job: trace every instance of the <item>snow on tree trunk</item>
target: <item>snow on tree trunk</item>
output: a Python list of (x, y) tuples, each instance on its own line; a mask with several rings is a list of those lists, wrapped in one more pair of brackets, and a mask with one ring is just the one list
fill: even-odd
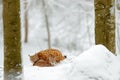
[(20, 56), (21, 50), (21, 44), (20, 39), (21, 41), (20, 30), (20, 1), (18, 0), (3, 0), (3, 21), (4, 25), (3, 23), (4, 27), (4, 80), (21, 80), (20, 76), (22, 72), (21, 61), (21, 54)]
[(96, 44), (101, 44), (105, 45), (108, 49), (114, 53), (115, 53), (115, 13), (114, 4), (114, 0), (95, 0), (95, 38)]
[(116, 53), (119, 54), (120, 54), (120, 0), (116, 0)]

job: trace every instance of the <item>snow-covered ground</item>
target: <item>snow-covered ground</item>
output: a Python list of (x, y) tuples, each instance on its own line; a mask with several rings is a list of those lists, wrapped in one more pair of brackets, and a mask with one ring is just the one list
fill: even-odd
[[(23, 6), (23, 0), (21, 0), (21, 8), (22, 34), (22, 55), (23, 75), (23, 80), (120, 80), (120, 55), (114, 56), (107, 48), (102, 45), (94, 45), (94, 0), (80, 0), (82, 1), (76, 0), (51, 0), (47, 1), (47, 13), (49, 17), (49, 22), (51, 33), (52, 43), (52, 47), (55, 48), (59, 49), (63, 54), (67, 55), (67, 59), (66, 59), (59, 64), (53, 67), (42, 67), (32, 66), (32, 64), (29, 59), (29, 55), (35, 54), (37, 52), (46, 48), (47, 48), (47, 34), (45, 25), (44, 20), (44, 16), (42, 3), (40, 1), (42, 0), (27, 0), (29, 1), (28, 6), (29, 26), (29, 39), (28, 43), (24, 43), (24, 29), (23, 22), (24, 24), (23, 15), (23, 11), (24, 13)], [(1, 14), (2, 12), (0, 11), (0, 80), (3, 80), (3, 38)], [(119, 28), (119, 19), (119, 14), (117, 14), (118, 16), (116, 19), (117, 23), (117, 28)], [(117, 49), (119, 46), (119, 34), (117, 34), (118, 39), (117, 40)], [(0, 10), (3, 10), (1, 8), (0, 6)], [(118, 11), (116, 12), (118, 13), (120, 12)], [(117, 29), (118, 33), (119, 29)]]
[(26, 64), (31, 61), (27, 61), (27, 63), (26, 62), (27, 59), (26, 59), (24, 64), (25, 64), (23, 68), (24, 74), (24, 80), (37, 80), (41, 79), (42, 80), (50, 80), (48, 79), (57, 80), (120, 80), (120, 63), (119, 65), (120, 56), (115, 56), (102, 45), (95, 45), (97, 46), (93, 46), (89, 49), (83, 52), (83, 53), (76, 57), (77, 56), (69, 56), (69, 54), (67, 59), (66, 59), (62, 62), (54, 67), (38, 67), (34, 66), (34, 67), (29, 63), (30, 64)]

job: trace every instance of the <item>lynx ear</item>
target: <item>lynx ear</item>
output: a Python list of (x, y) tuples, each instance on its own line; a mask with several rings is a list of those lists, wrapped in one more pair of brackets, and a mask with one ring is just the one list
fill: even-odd
[(27, 55), (31, 58), (33, 56), (29, 55)]

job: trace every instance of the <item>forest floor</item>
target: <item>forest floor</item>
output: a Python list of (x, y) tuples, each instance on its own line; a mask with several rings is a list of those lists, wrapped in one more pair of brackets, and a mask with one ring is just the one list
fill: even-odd
[[(31, 55), (35, 53), (31, 53), (34, 48), (36, 48), (36, 49), (38, 48), (30, 44), (24, 44), (23, 47), (22, 51), (23, 71), (23, 80), (57, 80), (120, 80), (120, 58), (119, 54), (118, 56), (113, 55), (109, 50), (102, 45), (97, 45), (93, 46), (79, 55), (77, 56), (69, 55), (69, 53), (67, 54), (67, 58), (65, 60), (58, 64), (53, 67), (42, 67), (32, 66), (32, 64), (30, 60), (28, 55)], [(1, 64), (0, 66), (0, 80), (4, 79), (3, 78), (3, 68)]]

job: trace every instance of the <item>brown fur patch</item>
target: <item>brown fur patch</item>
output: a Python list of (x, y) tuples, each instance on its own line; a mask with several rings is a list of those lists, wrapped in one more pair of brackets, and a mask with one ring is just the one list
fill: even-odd
[(55, 49), (47, 49), (42, 51), (41, 51), (37, 53), (34, 55), (30, 56), (30, 60), (32, 61), (34, 66), (42, 66), (40, 67), (48, 66), (52, 66), (57, 63), (58, 63), (63, 60), (65, 59), (65, 58), (59, 50)]

